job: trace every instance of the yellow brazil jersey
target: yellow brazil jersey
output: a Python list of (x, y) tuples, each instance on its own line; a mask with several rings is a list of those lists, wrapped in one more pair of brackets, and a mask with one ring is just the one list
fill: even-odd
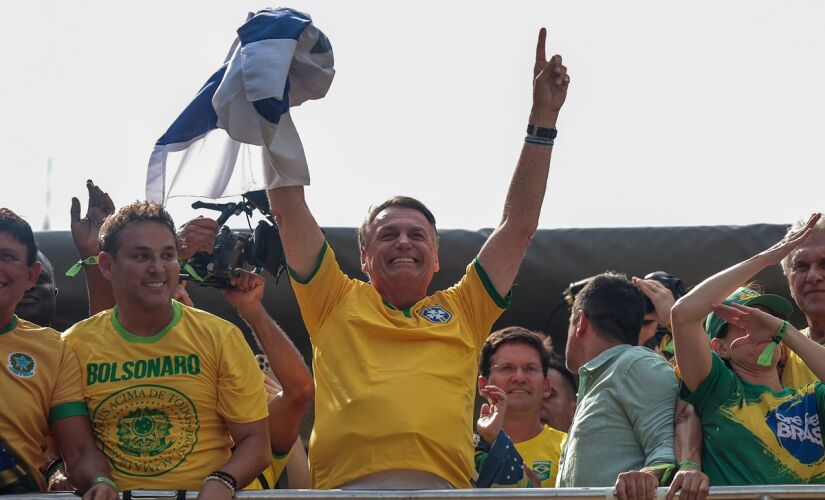
[[(797, 354), (785, 346), (787, 354), (786, 361), (781, 376), (781, 382), (783, 386), (794, 388), (800, 387), (817, 382), (819, 380)], [(810, 330), (807, 328), (800, 331), (803, 335), (810, 336)]]
[(315, 423), (309, 446), (311, 487), (321, 489), (333, 488), (375, 472), (399, 469), (417, 470), (432, 473), (448, 481), (455, 487), (469, 487), (474, 471), (472, 428), (478, 353), (494, 322), (509, 302), (499, 296), (477, 261), (470, 264), (464, 277), (455, 286), (426, 297), (407, 309), (399, 310), (384, 302), (373, 286), (362, 281), (350, 279), (340, 270), (332, 250), (325, 243), (321, 250), (316, 270), (303, 283), (290, 272), (294, 289), (313, 347), (313, 365), (316, 387)]
[(275, 489), (276, 486), (286, 466), (290, 456), (290, 451), (282, 455), (278, 454), (272, 454), (272, 459), (269, 466), (254, 479), (250, 484), (243, 488), (245, 490), (254, 490)]
[(125, 330), (117, 319), (117, 308), (102, 312), (75, 325), (65, 332), (64, 337), (80, 362), (83, 388), (96, 436), (109, 461), (114, 478), (121, 489), (199, 489), (204, 477), (228, 461), (233, 444), (224, 422), (248, 423), (267, 418), (268, 412), (262, 374), (249, 347), (238, 329), (230, 323), (211, 314), (173, 302), (173, 318), (169, 325), (152, 337), (137, 336)]
[(541, 433), (530, 439), (522, 442), (514, 443), (517, 450), (522, 457), (524, 464), (536, 474), (541, 481), (541, 487), (546, 488), (555, 487), (559, 460), (563, 444), (568, 434), (545, 425)]
[(43, 327), (13, 316), (10, 324), (0, 330), (0, 359), (4, 366), (0, 373), (0, 384), (3, 402), (0, 412), (0, 435), (14, 450), (31, 476), (42, 491), (46, 486), (42, 471), (45, 460), (43, 453), (50, 424), (63, 418), (88, 415), (81, 391), (79, 366), (75, 356), (60, 339), (60, 334), (51, 328)]

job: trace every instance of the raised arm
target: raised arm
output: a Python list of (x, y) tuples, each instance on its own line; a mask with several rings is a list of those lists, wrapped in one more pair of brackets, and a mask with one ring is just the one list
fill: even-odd
[[(527, 247), (536, 229), (546, 187), (553, 141), (542, 144), (525, 142), (509, 187), (501, 222), (481, 249), (478, 258), (499, 294), (504, 297), (509, 291), (515, 278)], [(546, 129), (555, 129), (559, 111), (565, 100), (570, 79), (559, 55), (555, 55), (548, 62), (545, 53), (546, 30), (542, 28), (539, 33), (534, 70), (533, 91), (533, 103), (529, 121), (530, 125)]]
[(324, 241), (324, 235), (310, 211), (306, 203), (303, 185), (268, 189), (268, 195), (271, 211), (277, 222), (281, 240), (289, 267), (302, 279), (309, 277), (317, 264), (319, 254)]
[(264, 281), (262, 277), (242, 270), (236, 270), (236, 274), (230, 281), (235, 287), (224, 292), (225, 299), (232, 304), (257, 336), (270, 363), (272, 370), (283, 390), (268, 402), (269, 416), (268, 420), (271, 448), (273, 453), (282, 454), (289, 451), (300, 432), (301, 424), (314, 396), (313, 381), (308, 368), (300, 354), (285, 333), (271, 318), (261, 303), (264, 289)]
[[(115, 207), (109, 195), (94, 184), (92, 180), (87, 180), (86, 185), (88, 192), (88, 202), (85, 216), (81, 218), (81, 205), (79, 199), (75, 197), (72, 198), (70, 211), (71, 229), (73, 240), (82, 260), (98, 256), (100, 250), (98, 238), (100, 229), (106, 217), (114, 213)], [(89, 303), (89, 316), (93, 315), (101, 311), (114, 307), (115, 302), (109, 281), (104, 277), (96, 264), (88, 264), (83, 266), (86, 278)]]
[(746, 260), (728, 268), (710, 277), (697, 286), (677, 302), (671, 312), (671, 317), (675, 348), (683, 380), (690, 391), (694, 391), (709, 374), (712, 360), (708, 337), (703, 327), (703, 320), (711, 312), (714, 305), (720, 303), (736, 289), (766, 267), (778, 264), (784, 256), (801, 244), (810, 233), (812, 227), (819, 218), (820, 214), (813, 214), (805, 226), (798, 231), (790, 234), (768, 249)]

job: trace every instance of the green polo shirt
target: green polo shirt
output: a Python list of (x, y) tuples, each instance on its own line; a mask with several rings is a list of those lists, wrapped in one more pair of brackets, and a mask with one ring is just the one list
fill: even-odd
[(675, 407), (679, 385), (673, 370), (663, 358), (647, 348), (622, 344), (605, 350), (579, 369), (580, 384), (575, 415), (560, 460), (556, 487), (606, 487), (614, 485), (619, 473), (659, 464), (675, 462), (673, 447)]

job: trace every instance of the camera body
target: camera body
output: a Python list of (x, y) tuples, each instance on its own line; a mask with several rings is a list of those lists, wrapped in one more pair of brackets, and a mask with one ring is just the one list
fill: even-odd
[[(277, 280), (286, 266), (284, 255), (277, 226), (271, 216), (264, 191), (245, 193), (242, 203), (213, 203), (195, 202), (191, 207), (220, 211), (222, 215), (216, 220), (222, 226), (216, 238), (212, 253), (199, 252), (183, 264), (181, 279), (193, 281), (202, 286), (224, 289), (231, 288), (230, 279), (235, 268), (253, 269), (257, 272), (264, 268), (270, 272)], [(224, 224), (229, 217), (243, 213), (251, 216), (255, 208), (268, 219), (260, 221), (252, 234), (246, 234), (231, 230)]]

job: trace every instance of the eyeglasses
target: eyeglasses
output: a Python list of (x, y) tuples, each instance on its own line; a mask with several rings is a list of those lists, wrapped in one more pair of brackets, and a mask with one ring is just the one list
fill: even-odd
[(520, 369), (526, 377), (543, 376), (542, 373), (541, 366), (534, 363), (530, 363), (521, 366), (510, 363), (505, 363), (503, 364), (496, 364), (491, 367), (491, 370), (503, 376), (512, 376)]

